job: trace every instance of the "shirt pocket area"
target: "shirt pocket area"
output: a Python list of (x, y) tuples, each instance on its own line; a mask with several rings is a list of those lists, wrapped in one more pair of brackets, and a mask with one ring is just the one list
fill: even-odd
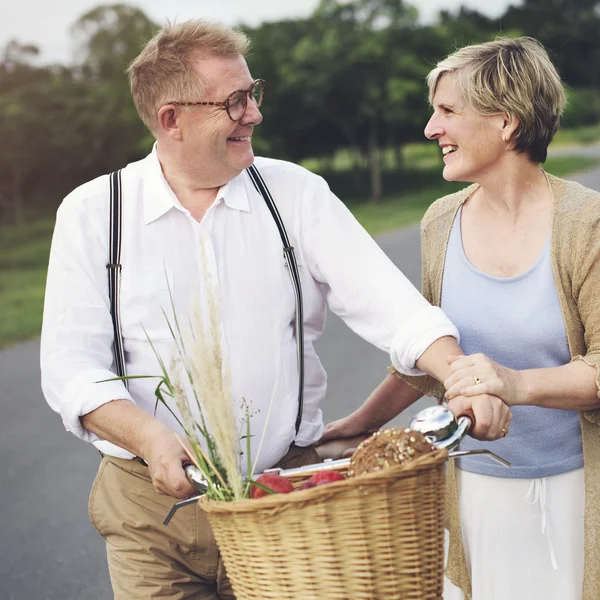
[(119, 306), (122, 329), (124, 338), (140, 340), (147, 340), (147, 336), (153, 341), (171, 339), (167, 318), (172, 322), (173, 312), (171, 304), (171, 297), (167, 276), (162, 269), (137, 271), (132, 277), (122, 277), (121, 292)]

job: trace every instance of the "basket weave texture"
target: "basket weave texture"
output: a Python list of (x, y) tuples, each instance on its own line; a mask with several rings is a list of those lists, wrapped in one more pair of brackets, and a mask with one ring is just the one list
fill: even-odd
[(231, 502), (219, 502), (203, 499), (199, 503), (209, 519), (237, 600), (442, 600), (443, 583), (444, 537), (444, 498), (446, 450), (436, 450), (408, 464), (290, 494), (266, 496), (260, 499)]

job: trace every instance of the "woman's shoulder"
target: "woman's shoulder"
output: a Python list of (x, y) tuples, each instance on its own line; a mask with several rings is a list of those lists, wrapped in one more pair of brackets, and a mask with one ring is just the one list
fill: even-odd
[(562, 227), (589, 228), (595, 228), (600, 222), (600, 193), (577, 182), (560, 178), (547, 173), (548, 179), (557, 203), (555, 217), (558, 221), (557, 225)]
[(477, 188), (477, 184), (472, 184), (467, 187), (448, 195), (442, 197), (434, 201), (427, 210), (421, 222), (421, 225), (423, 229), (435, 224), (441, 224), (452, 220), (455, 213), (458, 208), (473, 192)]

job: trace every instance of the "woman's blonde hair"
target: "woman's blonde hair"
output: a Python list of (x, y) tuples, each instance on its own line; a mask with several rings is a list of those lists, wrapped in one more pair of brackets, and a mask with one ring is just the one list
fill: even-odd
[(198, 19), (175, 24), (170, 23), (150, 40), (129, 67), (127, 71), (134, 103), (142, 120), (152, 133), (157, 129), (157, 110), (168, 101), (192, 101), (200, 97), (203, 90), (203, 83), (193, 65), (193, 60), (201, 58), (245, 56), (249, 47), (249, 40), (243, 32), (207, 21)]
[(467, 104), (481, 114), (486, 115), (504, 112), (518, 119), (519, 123), (511, 141), (515, 150), (527, 153), (533, 162), (542, 163), (546, 160), (548, 147), (559, 126), (561, 116), (566, 104), (566, 95), (559, 76), (546, 51), (540, 42), (530, 37), (508, 38), (502, 37), (493, 41), (461, 48), (437, 64), (427, 77), (430, 105), (438, 83), (443, 74), (450, 73), (455, 75), (462, 95)]

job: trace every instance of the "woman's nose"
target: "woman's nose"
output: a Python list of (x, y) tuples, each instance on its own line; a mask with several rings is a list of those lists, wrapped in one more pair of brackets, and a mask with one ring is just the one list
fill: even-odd
[(443, 134), (443, 129), (437, 120), (436, 115), (432, 115), (425, 127), (424, 132), (425, 137), (431, 140), (439, 138)]

